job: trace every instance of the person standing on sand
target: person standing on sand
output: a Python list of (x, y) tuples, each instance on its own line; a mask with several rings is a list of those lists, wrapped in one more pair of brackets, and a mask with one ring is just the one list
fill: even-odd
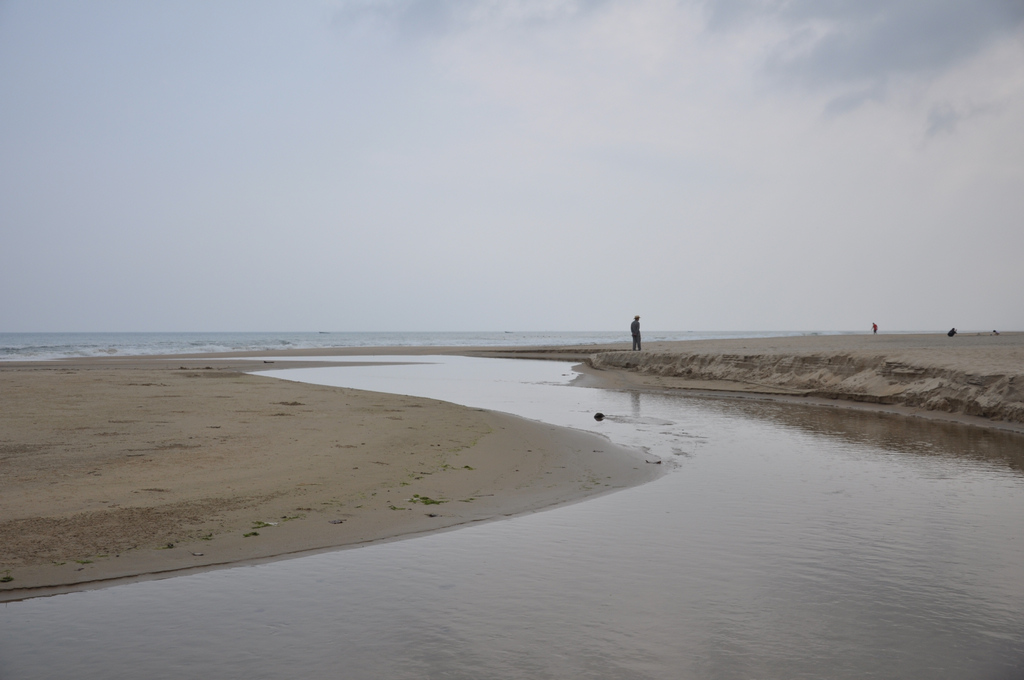
[(872, 326), (872, 330), (873, 334), (877, 334), (878, 328), (877, 324), (873, 322)]
[(636, 315), (631, 325), (631, 334), (633, 343), (631, 348), (635, 351), (641, 351), (640, 316)]

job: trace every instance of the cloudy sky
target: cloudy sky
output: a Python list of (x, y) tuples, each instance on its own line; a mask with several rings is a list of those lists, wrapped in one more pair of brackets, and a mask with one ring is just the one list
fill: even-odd
[(649, 330), (863, 330), (875, 321), (885, 330), (1024, 328), (1024, 0), (322, 0), (306, 2), (77, 2), (0, 0), (0, 331), (205, 331), (598, 330), (622, 328), (638, 313)]

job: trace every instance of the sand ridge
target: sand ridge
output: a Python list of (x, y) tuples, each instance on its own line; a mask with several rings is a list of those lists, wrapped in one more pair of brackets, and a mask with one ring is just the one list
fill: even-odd
[(624, 370), (647, 379), (635, 386), (803, 396), (909, 407), (1018, 424), (1024, 423), (1024, 333), (963, 334), (952, 337), (936, 334), (843, 335), (661, 343), (653, 343), (641, 352), (607, 350), (593, 352), (587, 362), (597, 370)]

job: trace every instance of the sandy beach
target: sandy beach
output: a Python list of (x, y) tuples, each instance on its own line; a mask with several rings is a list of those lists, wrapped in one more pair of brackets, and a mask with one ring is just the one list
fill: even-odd
[(520, 418), (429, 400), (302, 384), (242, 372), (262, 365), (225, 356), (94, 359), (0, 365), (0, 391), (2, 395), (0, 533), (1, 598), (12, 599), (108, 583), (113, 579), (157, 576), (365, 543), (533, 511), (652, 479), (661, 469), (597, 436), (556, 428)]
[[(661, 469), (597, 436), (556, 428), (516, 417), (424, 399), (294, 383), (245, 372), (275, 367), (268, 352), (200, 356), (118, 357), (0, 364), (0, 479), (0, 601), (95, 586), (130, 578), (151, 578), (393, 538), (533, 511), (653, 479)], [(649, 343), (642, 352), (627, 351), (627, 345), (509, 348), (370, 348), (274, 352), (309, 357), (309, 363), (289, 361), (287, 366), (323, 365), (329, 356), (443, 354), (554, 359), (585, 363), (583, 382), (615, 389), (668, 390), (880, 408), (1024, 431), (1024, 332), (999, 335), (860, 335)]]

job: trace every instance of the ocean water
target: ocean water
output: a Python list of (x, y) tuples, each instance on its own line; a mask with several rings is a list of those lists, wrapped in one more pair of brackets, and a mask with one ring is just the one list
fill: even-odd
[[(0, 333), (0, 361), (23, 361), (96, 356), (123, 356), (327, 348), (332, 347), (390, 347), (413, 346), (440, 347), (559, 345), (629, 343), (628, 330), (585, 332), (391, 332), (385, 333), (363, 332), (231, 333)], [(748, 331), (742, 332), (644, 331), (646, 342), (730, 338), (776, 337), (810, 335), (849, 334), (842, 331)]]
[(182, 678), (516, 679), (563, 678), (698, 680), (911, 678), (1010, 680), (1024, 675), (1024, 436), (883, 414), (755, 401), (606, 390), (575, 386), (570, 363), (455, 357), (412, 357), (407, 365), (275, 370), (282, 379), (427, 396), (592, 431), (661, 459), (668, 473), (651, 483), (545, 511), (440, 533), (299, 558), (12, 603), (0, 606), (0, 678)]

